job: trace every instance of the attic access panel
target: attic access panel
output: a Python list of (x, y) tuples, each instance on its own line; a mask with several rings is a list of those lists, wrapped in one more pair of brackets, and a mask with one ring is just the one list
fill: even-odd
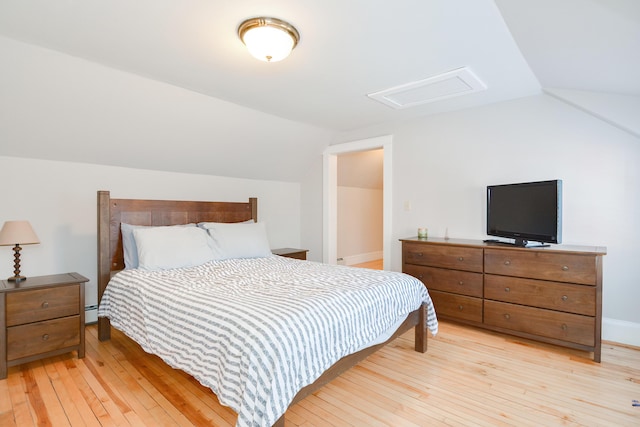
[(484, 90), (488, 87), (467, 67), (463, 67), (442, 74), (418, 81), (394, 87), (367, 95), (368, 97), (396, 109), (403, 109), (449, 98), (473, 93)]

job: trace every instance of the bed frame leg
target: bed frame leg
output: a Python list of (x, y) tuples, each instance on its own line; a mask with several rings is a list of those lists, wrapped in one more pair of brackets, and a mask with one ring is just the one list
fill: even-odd
[(419, 311), (419, 319), (418, 323), (415, 327), (415, 351), (423, 353), (427, 352), (427, 339), (426, 316), (426, 307), (423, 305)]
[(283, 414), (273, 425), (273, 427), (285, 427), (285, 415)]
[(110, 322), (108, 318), (100, 317), (98, 319), (98, 337), (99, 341), (105, 341), (110, 340), (111, 336), (111, 333)]

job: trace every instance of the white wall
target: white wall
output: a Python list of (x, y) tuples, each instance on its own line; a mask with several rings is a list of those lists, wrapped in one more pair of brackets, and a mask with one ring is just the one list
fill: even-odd
[(337, 257), (344, 259), (346, 266), (378, 259), (382, 259), (383, 243), (383, 190), (375, 189), (337, 186)]
[[(640, 236), (640, 139), (546, 94), (474, 109), (428, 117), (404, 123), (391, 128), (362, 129), (341, 136), (341, 141), (350, 141), (382, 134), (393, 134), (393, 231), (392, 270), (401, 270), (401, 247), (397, 239), (415, 235), (417, 226), (427, 226), (431, 236), (443, 236), (447, 227), (450, 238), (485, 238), (485, 185), (558, 178), (563, 179), (564, 203), (563, 226), (563, 243), (568, 244), (607, 246), (608, 254), (604, 257), (603, 324), (603, 338), (640, 346), (640, 287), (637, 283), (640, 272), (636, 246)], [(408, 212), (403, 209), (404, 201), (410, 201), (412, 209)]]
[[(61, 162), (0, 157), (0, 220), (23, 218), (31, 220), (43, 244), (25, 247), (22, 253), (23, 272), (28, 275), (76, 270), (92, 279), (89, 289), (95, 288), (95, 192), (100, 189), (110, 189), (115, 197), (130, 197), (226, 200), (259, 196), (259, 216), (267, 221), (272, 246), (299, 246), (310, 250), (309, 259), (322, 260), (322, 149), (332, 135), (326, 131), (273, 117), (171, 86), (1, 37), (0, 48), (9, 66), (0, 67), (0, 153), (5, 156), (18, 156), (19, 147), (28, 147), (28, 157), (60, 156)], [(640, 264), (634, 259), (635, 243), (640, 240), (640, 198), (639, 193), (640, 139), (555, 99), (543, 95), (535, 97), (421, 119), (394, 126), (382, 126), (341, 135), (337, 143), (393, 134), (393, 235), (397, 238), (415, 235), (416, 226), (428, 226), (432, 235), (442, 235), (447, 226), (451, 237), (484, 237), (484, 188), (487, 184), (556, 178), (564, 179), (564, 242), (608, 246), (604, 264), (604, 291), (605, 339), (610, 323), (629, 330), (640, 326), (640, 286), (636, 285)], [(202, 175), (193, 175), (72, 163), (68, 161), (120, 161), (137, 168), (152, 167), (150, 160), (158, 151), (171, 160), (174, 153), (187, 149), (199, 155), (189, 158), (189, 165), (199, 167)], [(302, 176), (300, 184), (228, 178), (206, 175), (209, 170), (221, 175), (240, 174), (283, 181), (292, 176)], [(0, 248), (0, 278), (12, 275), (12, 253), (10, 248)], [(400, 270), (400, 244), (394, 241), (392, 268)], [(147, 145), (132, 154), (130, 142), (142, 139)], [(412, 211), (403, 211), (404, 200), (412, 201)], [(317, 147), (317, 155), (309, 155), (308, 144)], [(637, 111), (629, 110), (629, 117), (638, 117)], [(630, 343), (627, 334), (617, 340)]]
[(279, 181), (298, 182), (315, 158), (329, 143), (331, 132), (307, 124), (296, 122), (164, 83), (51, 50), (6, 38), (0, 36), (0, 54), (4, 66), (0, 66), (0, 155), (5, 156), (102, 164), (144, 169), (217, 175), (221, 176)]
[(635, 136), (640, 137), (640, 96), (626, 95), (615, 93), (598, 92), (567, 89), (549, 88), (544, 88), (546, 93), (572, 105), (606, 121), (611, 124), (629, 132)]
[(316, 160), (308, 170), (301, 183), (301, 247), (310, 251), (307, 254), (307, 259), (313, 261), (322, 262), (323, 256), (323, 158), (322, 153), (319, 153)]
[[(41, 242), (37, 245), (24, 246), (21, 252), (21, 271), (26, 277), (76, 271), (91, 279), (87, 287), (87, 304), (97, 304), (96, 280), (97, 270), (97, 221), (96, 202), (98, 190), (109, 190), (113, 198), (136, 198), (178, 200), (245, 201), (250, 197), (258, 197), (258, 220), (266, 222), (271, 247), (298, 247), (300, 243), (300, 185), (296, 183), (229, 178), (206, 175), (173, 173), (65, 162), (25, 159), (0, 156), (0, 198), (3, 202), (0, 208), (0, 225), (5, 220), (25, 219), (30, 221)], [(5, 278), (13, 275), (13, 252), (11, 247), (0, 247), (0, 277)]]

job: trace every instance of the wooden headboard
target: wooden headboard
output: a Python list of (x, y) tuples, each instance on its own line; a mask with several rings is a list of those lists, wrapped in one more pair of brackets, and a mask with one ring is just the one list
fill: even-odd
[[(109, 191), (97, 191), (98, 275), (98, 302), (100, 302), (105, 289), (113, 272), (124, 269), (124, 258), (120, 226), (122, 222), (134, 225), (158, 226), (205, 222), (239, 222), (251, 219), (257, 220), (257, 198), (250, 198), (248, 202), (173, 201), (163, 200), (119, 199), (111, 199)], [(110, 325), (107, 318), (98, 318), (98, 331), (100, 340), (108, 340), (110, 336)]]

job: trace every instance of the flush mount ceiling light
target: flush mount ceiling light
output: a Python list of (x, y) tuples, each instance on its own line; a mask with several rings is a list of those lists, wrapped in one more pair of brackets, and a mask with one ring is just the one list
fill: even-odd
[(277, 18), (265, 17), (259, 17), (246, 20), (238, 26), (238, 35), (253, 56), (265, 62), (274, 62), (279, 61), (287, 57), (296, 46), (300, 37), (298, 31), (290, 24)]

